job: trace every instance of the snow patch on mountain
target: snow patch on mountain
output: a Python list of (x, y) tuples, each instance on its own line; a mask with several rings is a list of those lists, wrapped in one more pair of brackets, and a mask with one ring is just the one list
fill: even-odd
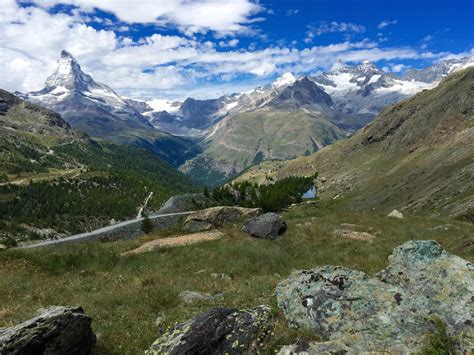
[(292, 85), (296, 80), (292, 73), (288, 72), (286, 73), (285, 73), (280, 77), (275, 80), (272, 84), (273, 87), (278, 88), (284, 86)]
[(172, 101), (161, 99), (153, 99), (145, 102), (151, 107), (149, 108), (153, 109), (149, 112), (155, 112), (166, 111), (169, 113), (176, 113), (179, 109), (181, 105), (181, 103), (180, 102)]

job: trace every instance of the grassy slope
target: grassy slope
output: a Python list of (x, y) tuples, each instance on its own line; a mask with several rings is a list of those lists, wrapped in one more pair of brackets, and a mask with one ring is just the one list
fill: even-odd
[(219, 123), (219, 128), (214, 135), (205, 142), (207, 146), (201, 155), (185, 164), (181, 169), (200, 182), (215, 185), (241, 172), (246, 168), (259, 162), (264, 159), (276, 159), (283, 160), (293, 158), (300, 155), (312, 153), (321, 147), (344, 137), (344, 133), (332, 123), (318, 116), (300, 111), (289, 112), (281, 111), (269, 111), (264, 109), (246, 112), (225, 119)]
[(386, 213), (395, 208), (409, 212), (471, 219), (474, 214), (474, 162), (472, 158), (474, 154), (474, 67), (447, 78), (438, 88), (423, 92), (408, 100), (388, 108), (371, 124), (361, 130), (351, 139), (339, 142), (320, 151), (309, 157), (301, 157), (289, 162), (282, 168), (270, 174), (278, 178), (294, 174), (307, 175), (318, 171), (325, 181), (319, 185), (322, 198), (331, 199), (337, 196), (341, 206), (348, 209), (366, 210), (372, 208)]
[[(306, 336), (289, 329), (282, 315), (277, 309), (273, 294), (275, 285), (293, 270), (318, 267), (327, 264), (343, 265), (373, 274), (387, 265), (387, 257), (395, 246), (412, 239), (436, 239), (449, 251), (474, 262), (473, 239), (474, 227), (467, 223), (412, 217), (402, 220), (391, 219), (375, 213), (346, 213), (327, 207), (323, 209), (307, 206), (302, 206), (283, 214), (290, 228), (282, 239), (274, 242), (253, 239), (241, 233), (239, 226), (224, 229), (228, 236), (218, 241), (121, 258), (119, 253), (139, 245), (140, 241), (79, 244), (50, 249), (23, 251), (7, 251), (0, 254), (0, 326), (8, 326), (32, 316), (36, 309), (52, 304), (81, 305), (94, 318), (93, 326), (98, 338), (98, 353), (123, 354), (137, 354), (150, 345), (160, 334), (153, 324), (158, 314), (164, 316), (166, 326), (172, 326), (175, 322), (187, 319), (214, 306), (249, 307), (261, 304), (270, 304), (275, 310), (275, 334), (267, 350), (278, 349), (281, 345), (294, 342)], [(339, 239), (333, 236), (333, 230), (341, 228), (340, 223), (356, 223), (358, 231), (368, 231), (378, 236), (373, 243)], [(203, 302), (191, 305), (181, 303), (177, 294), (185, 290), (208, 292), (224, 291), (224, 298), (216, 303)], [(212, 272), (231, 274), (232, 282), (211, 277)], [(430, 229), (447, 223), (451, 225), (449, 231)]]

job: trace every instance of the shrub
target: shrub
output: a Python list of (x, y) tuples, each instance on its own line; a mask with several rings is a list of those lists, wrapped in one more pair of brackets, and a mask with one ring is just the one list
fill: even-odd
[(147, 215), (146, 215), (142, 221), (141, 225), (141, 229), (144, 233), (148, 234), (152, 231), (154, 227), (152, 222)]

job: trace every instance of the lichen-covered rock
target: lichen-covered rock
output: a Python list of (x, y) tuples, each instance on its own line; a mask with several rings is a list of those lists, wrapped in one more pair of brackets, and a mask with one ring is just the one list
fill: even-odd
[(37, 316), (31, 319), (12, 327), (0, 329), (0, 354), (76, 354), (81, 355), (90, 354), (96, 340), (91, 328), (91, 318), (85, 314), (81, 307), (50, 306), (37, 312)]
[(275, 213), (266, 213), (264, 214), (246, 221), (242, 229), (245, 232), (257, 238), (269, 239), (273, 240), (277, 238), (283, 234), (287, 230), (287, 225), (279, 215)]
[(223, 226), (227, 224), (234, 223), (244, 219), (251, 218), (259, 215), (262, 213), (261, 209), (255, 208), (248, 208), (224, 206), (219, 206), (197, 211), (189, 215), (183, 223), (183, 229), (187, 231), (194, 232), (201, 231)]
[[(291, 325), (310, 328), (329, 341), (352, 349), (356, 352), (381, 351), (406, 353), (420, 351), (425, 344), (427, 334), (433, 331), (433, 318), (437, 317), (446, 323), (448, 333), (456, 338), (456, 346), (459, 351), (468, 351), (474, 347), (473, 310), (474, 280), (474, 265), (463, 259), (448, 253), (435, 241), (409, 241), (395, 249), (389, 260), (389, 266), (374, 277), (370, 277), (364, 273), (338, 266), (326, 266), (316, 269), (293, 272), (289, 278), (278, 284), (276, 291), (278, 303)], [(319, 353), (321, 344), (315, 343), (310, 345), (308, 353), (313, 354)]]
[(154, 342), (146, 354), (239, 354), (246, 352), (253, 352), (257, 350), (259, 341), (258, 338), (266, 331), (270, 324), (270, 308), (262, 305), (248, 310), (239, 310), (227, 308), (214, 308), (187, 321), (176, 325), (175, 327)]
[(329, 354), (352, 355), (357, 355), (361, 353), (347, 346), (341, 342), (336, 340), (337, 341), (330, 341), (317, 343), (313, 343), (303, 342), (299, 344), (288, 345), (281, 348), (277, 355), (297, 355), (320, 354)]

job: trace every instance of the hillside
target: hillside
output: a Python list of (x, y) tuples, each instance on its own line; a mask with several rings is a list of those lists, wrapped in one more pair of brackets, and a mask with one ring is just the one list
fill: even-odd
[(104, 142), (97, 142), (70, 127), (61, 116), (51, 111), (24, 101), (2, 89), (0, 98), (0, 240), (11, 242), (36, 238), (57, 237), (109, 224), (111, 220), (120, 220), (136, 216), (137, 210), (149, 194), (153, 192), (147, 208), (155, 210), (172, 195), (197, 190), (198, 186), (153, 153), (143, 149)]
[(320, 114), (297, 110), (291, 111), (262, 108), (229, 116), (220, 122), (204, 142), (204, 148), (202, 153), (182, 166), (181, 170), (200, 183), (212, 186), (220, 183), (238, 174), (248, 167), (267, 159), (287, 160), (302, 155), (308, 155), (337, 140), (345, 137), (344, 132)]
[[(410, 217), (404, 220), (393, 219), (374, 213), (370, 214), (327, 210), (309, 205), (303, 205), (282, 214), (288, 225), (288, 231), (280, 240), (272, 241), (252, 238), (242, 232), (240, 224), (221, 229), (226, 236), (221, 239), (204, 243), (159, 250), (120, 258), (121, 253), (131, 250), (150, 240), (166, 241), (169, 235), (158, 233), (131, 241), (79, 243), (53, 248), (25, 250), (10, 250), (0, 254), (0, 298), (2, 302), (0, 325), (7, 327), (29, 318), (40, 308), (52, 304), (80, 304), (92, 318), (94, 332), (99, 335), (95, 352), (102, 354), (141, 354), (163, 332), (176, 324), (215, 307), (247, 308), (265, 304), (272, 306), (274, 326), (261, 354), (275, 354), (284, 345), (321, 339), (319, 334), (291, 327), (277, 306), (274, 287), (294, 270), (305, 270), (324, 265), (339, 265), (363, 271), (371, 276), (388, 265), (387, 259), (393, 248), (410, 239), (438, 240), (445, 249), (470, 261), (474, 260), (472, 247), (466, 247), (474, 230), (471, 224), (441, 219)], [(338, 237), (334, 231), (349, 227), (376, 235), (375, 239), (371, 242)], [(219, 298), (198, 300), (192, 303), (184, 302), (180, 293), (192, 291), (223, 296)]]
[[(404, 212), (446, 216), (473, 220), (474, 216), (474, 119), (474, 68), (468, 68), (444, 79), (437, 88), (423, 91), (412, 98), (387, 108), (369, 125), (357, 132), (352, 138), (337, 143), (307, 157), (301, 157), (289, 162), (269, 175), (280, 178), (291, 175), (308, 175), (319, 172), (319, 190), (322, 198), (334, 200), (339, 206), (349, 209), (365, 210), (374, 209), (385, 213), (395, 208)], [(246, 176), (251, 176), (253, 171), (248, 171)]]

